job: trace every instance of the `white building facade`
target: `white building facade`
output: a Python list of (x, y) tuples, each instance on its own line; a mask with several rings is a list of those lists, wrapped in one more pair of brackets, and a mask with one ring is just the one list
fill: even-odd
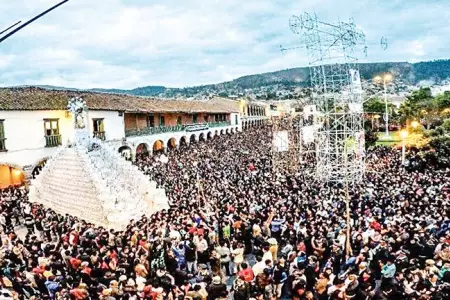
[[(15, 90), (0, 89), (0, 188), (23, 183), (32, 176), (33, 171), (55, 153), (59, 147), (69, 145), (73, 140), (74, 133), (73, 117), (65, 108), (71, 96), (80, 96), (86, 100), (88, 108), (86, 119), (86, 126), (92, 137), (96, 137), (112, 145), (120, 152), (124, 151), (131, 160), (138, 154), (144, 152), (166, 151), (183, 143), (188, 144), (192, 142), (206, 141), (218, 135), (235, 134), (243, 129), (238, 105), (231, 105), (216, 99), (214, 103), (207, 103), (199, 101), (168, 101), (125, 96), (92, 93), (78, 94), (73, 92), (49, 91), (35, 88), (36, 100), (27, 90), (13, 89)], [(43, 103), (42, 99), (56, 99), (50, 103)]]

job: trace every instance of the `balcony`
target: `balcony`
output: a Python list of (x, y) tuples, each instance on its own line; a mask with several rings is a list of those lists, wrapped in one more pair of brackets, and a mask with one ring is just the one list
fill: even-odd
[(208, 123), (209, 127), (211, 128), (218, 127), (222, 127), (231, 126), (231, 122), (229, 121), (222, 121), (218, 122), (214, 122)]
[(220, 127), (230, 126), (232, 124), (228, 121), (223, 121), (221, 122), (201, 123), (170, 126), (147, 127), (142, 129), (136, 130), (126, 130), (125, 133), (126, 137), (151, 135), (172, 132), (184, 132), (188, 126), (200, 125), (207, 125), (205, 129), (209, 128)]
[(93, 137), (96, 138), (101, 139), (99, 140), (105, 141), (106, 137), (105, 139), (105, 132), (103, 131), (94, 131), (93, 133)]
[(45, 136), (46, 142), (46, 147), (56, 147), (61, 145), (61, 135), (48, 135), (50, 136)]
[(6, 138), (0, 138), (0, 152), (5, 152), (7, 151), (6, 146)]

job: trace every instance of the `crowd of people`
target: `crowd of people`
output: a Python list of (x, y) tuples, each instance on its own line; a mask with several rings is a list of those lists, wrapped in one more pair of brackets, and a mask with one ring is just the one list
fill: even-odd
[[(314, 177), (311, 164), (303, 162), (296, 173), (274, 172), (272, 166), (270, 128), (261, 125), (233, 135), (216, 136), (211, 140), (183, 145), (165, 154), (141, 155), (135, 162), (139, 168), (166, 190), (172, 208), (130, 222), (127, 228), (119, 232), (95, 226), (69, 215), (58, 215), (49, 208), (28, 201), (26, 188), (7, 188), (0, 193), (0, 295), (22, 299), (102, 299), (106, 300), (133, 299), (272, 299), (449, 299), (450, 267), (450, 234), (449, 205), (450, 191), (449, 170), (426, 169), (419, 171), (407, 171), (400, 163), (400, 155), (396, 149), (374, 148), (367, 152), (367, 168), (364, 183), (349, 187), (350, 207), (350, 238), (347, 242), (346, 193), (342, 186), (324, 184)], [(168, 161), (159, 158), (166, 154)]]

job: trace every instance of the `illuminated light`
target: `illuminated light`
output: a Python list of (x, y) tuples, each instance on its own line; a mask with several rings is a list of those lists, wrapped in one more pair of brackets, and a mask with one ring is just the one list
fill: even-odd
[(382, 116), (378, 115), (374, 115), (373, 118), (376, 119), (380, 118)]
[(382, 78), (380, 76), (376, 76), (375, 78), (374, 76), (374, 81), (378, 81), (376, 82), (382, 81)]
[(408, 131), (404, 130), (401, 130), (400, 132), (400, 136), (403, 140), (404, 139), (408, 137)]
[(14, 169), (13, 168), (12, 173), (14, 176), (20, 176), (22, 173), (20, 170)]
[(392, 74), (387, 74), (384, 76), (384, 80), (387, 81), (391, 81), (393, 78)]
[(420, 123), (417, 121), (412, 121), (411, 123), (411, 127), (415, 128), (419, 127)]
[(388, 82), (393, 80), (393, 75), (389, 73), (386, 74), (382, 76), (376, 76), (372, 79), (376, 82)]

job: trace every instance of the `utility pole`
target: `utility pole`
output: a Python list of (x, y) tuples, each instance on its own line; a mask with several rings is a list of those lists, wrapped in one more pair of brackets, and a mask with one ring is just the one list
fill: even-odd
[[(58, 7), (68, 2), (70, 0), (64, 0), (50, 8), (33, 18), (23, 24), (7, 34), (5, 36), (1, 37), (0, 38), (0, 43), (2, 42), (25, 27), (38, 19), (52, 11)], [(16, 23), (16, 24), (1, 32), (3, 33), (7, 31), (11, 28), (17, 25), (19, 23)]]

